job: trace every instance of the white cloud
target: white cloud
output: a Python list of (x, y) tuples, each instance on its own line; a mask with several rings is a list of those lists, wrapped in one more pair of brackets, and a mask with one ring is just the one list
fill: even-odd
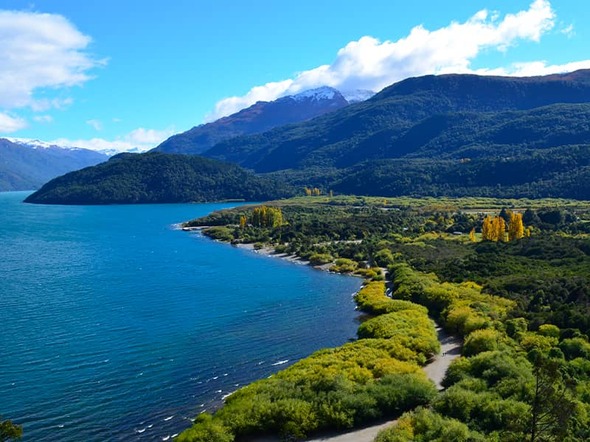
[(63, 138), (50, 141), (50, 143), (65, 146), (79, 147), (99, 151), (108, 151), (112, 153), (119, 152), (134, 151), (141, 152), (150, 150), (175, 133), (173, 129), (158, 130), (141, 128), (138, 128), (125, 135), (112, 140), (108, 140), (103, 138), (81, 139), (74, 140)]
[(575, 34), (575, 30), (573, 24), (571, 24), (567, 26), (560, 30), (561, 33), (565, 35), (569, 38), (572, 38)]
[(70, 98), (56, 98), (52, 99), (43, 99), (33, 100), (30, 104), (31, 109), (36, 112), (43, 112), (52, 109), (64, 110), (70, 106), (74, 101)]
[(49, 88), (54, 89), (80, 85), (91, 79), (87, 71), (105, 62), (96, 60), (85, 51), (92, 39), (78, 31), (73, 24), (61, 15), (16, 11), (0, 10), (0, 84), (0, 108), (11, 109), (29, 107), (36, 111), (42, 111), (51, 108), (60, 108), (68, 104), (69, 100), (35, 99), (35, 92), (40, 89)]
[(53, 117), (50, 115), (38, 115), (33, 117), (33, 120), (40, 123), (49, 123), (53, 122)]
[[(259, 100), (273, 100), (281, 96), (293, 94), (303, 90), (325, 85), (344, 90), (366, 89), (378, 91), (388, 85), (409, 77), (432, 74), (473, 72), (470, 64), (482, 51), (489, 50), (506, 51), (520, 41), (538, 42), (543, 34), (555, 27), (555, 14), (548, 0), (534, 0), (526, 10), (501, 17), (500, 13), (481, 10), (463, 23), (452, 22), (446, 27), (431, 31), (420, 25), (413, 28), (407, 36), (396, 41), (380, 41), (368, 35), (351, 42), (339, 50), (333, 63), (296, 74), (294, 78), (254, 87), (245, 95), (226, 98), (217, 103), (214, 110), (205, 118), (209, 121), (228, 115), (253, 104)], [(514, 66), (514, 75), (523, 72), (523, 66)], [(530, 71), (533, 66), (529, 65), (524, 71)]]
[(229, 115), (235, 112), (259, 101), (271, 101), (288, 92), (290, 87), (295, 82), (292, 80), (284, 80), (286, 81), (268, 83), (262, 86), (253, 87), (246, 95), (240, 97), (236, 96), (227, 98), (222, 100), (216, 104), (215, 111), (205, 117), (206, 121), (212, 121), (224, 116)]
[(103, 125), (101, 121), (96, 119), (86, 120), (86, 124), (92, 127), (93, 129), (97, 131), (101, 131), (103, 129)]
[(168, 130), (160, 131), (152, 129), (139, 128), (132, 131), (124, 137), (125, 139), (132, 143), (136, 143), (142, 145), (149, 145), (154, 146), (160, 143), (173, 134), (173, 130)]
[(571, 72), (582, 69), (590, 69), (590, 59), (562, 64), (556, 65), (547, 64), (547, 61), (537, 61), (531, 62), (515, 63), (507, 68), (503, 68), (505, 67), (490, 69), (487, 68), (474, 70), (473, 73), (480, 75), (520, 76), (536, 76), (547, 75)]
[(27, 122), (21, 118), (15, 117), (5, 113), (0, 113), (0, 132), (5, 133), (10, 133), (18, 131), (27, 127)]

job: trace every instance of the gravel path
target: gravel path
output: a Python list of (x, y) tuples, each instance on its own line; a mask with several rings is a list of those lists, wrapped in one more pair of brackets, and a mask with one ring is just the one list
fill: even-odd
[(439, 341), (441, 344), (441, 352), (433, 358), (433, 360), (423, 367), (424, 370), (429, 379), (433, 381), (439, 390), (443, 389), (441, 384), (448, 368), (453, 360), (460, 356), (461, 352), (462, 343), (461, 339), (446, 332), (437, 324), (436, 329)]
[(372, 442), (380, 431), (396, 423), (397, 419), (374, 425), (366, 428), (360, 429), (346, 433), (332, 436), (327, 436), (309, 440), (309, 442)]

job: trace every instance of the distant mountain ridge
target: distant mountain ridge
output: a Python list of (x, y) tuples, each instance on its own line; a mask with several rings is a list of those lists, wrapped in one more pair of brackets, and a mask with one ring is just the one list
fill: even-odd
[(89, 150), (69, 147), (62, 147), (38, 141), (9, 140), (4, 138), (0, 138), (0, 191), (32, 190), (40, 188), (44, 183), (58, 176), (71, 171), (98, 164), (108, 159), (107, 155)]
[(142, 153), (148, 150), (144, 148), (138, 147), (127, 148), (123, 150), (114, 148), (88, 148), (74, 145), (55, 142), (48, 142), (36, 139), (4, 137), (9, 141), (18, 145), (32, 147), (36, 149), (57, 148), (68, 150), (90, 150), (109, 157), (122, 153)]
[(342, 108), (352, 103), (363, 100), (375, 94), (370, 91), (353, 91), (347, 92), (348, 99), (339, 91), (330, 87), (322, 87), (314, 89), (307, 90), (297, 94), (280, 98), (271, 102), (260, 101), (249, 107), (229, 116), (221, 118), (213, 122), (197, 126), (185, 132), (173, 136), (163, 142), (153, 150), (168, 153), (201, 154), (220, 142), (235, 137), (266, 132), (272, 128), (305, 121)]
[[(402, 141), (416, 125), (432, 117), (464, 112), (479, 113), (489, 113), (531, 109), (561, 103), (590, 103), (590, 69), (567, 74), (538, 77), (499, 77), (456, 74), (411, 78), (400, 82), (386, 88), (367, 101), (349, 106), (333, 113), (324, 115), (308, 122), (277, 128), (263, 134), (231, 139), (219, 143), (204, 154), (209, 157), (236, 163), (259, 172), (270, 172), (287, 169), (303, 169), (316, 166), (344, 168), (370, 159), (395, 158), (411, 153)], [(421, 133), (424, 138), (432, 131), (432, 127), (423, 125)]]
[[(345, 106), (303, 122), (284, 125), (259, 134), (237, 136), (219, 142), (202, 155), (235, 164), (302, 189), (305, 185), (347, 194), (394, 196), (400, 195), (433, 196), (560, 197), (590, 199), (590, 69), (565, 74), (536, 77), (500, 77), (457, 74), (411, 78), (390, 86), (366, 101)], [(252, 112), (256, 105), (246, 111)]]

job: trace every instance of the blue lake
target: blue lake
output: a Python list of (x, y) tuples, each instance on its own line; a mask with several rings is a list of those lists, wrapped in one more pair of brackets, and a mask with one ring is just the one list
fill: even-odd
[(163, 441), (191, 425), (190, 419), (204, 410), (215, 409), (225, 395), (256, 379), (263, 378), (320, 348), (340, 345), (355, 336), (358, 322), (351, 295), (360, 288), (361, 279), (334, 275), (215, 242), (196, 234), (176, 230), (172, 225), (233, 204), (194, 204), (118, 206), (50, 206), (21, 204), (27, 192), (0, 193), (0, 414), (24, 426), (24, 441)]

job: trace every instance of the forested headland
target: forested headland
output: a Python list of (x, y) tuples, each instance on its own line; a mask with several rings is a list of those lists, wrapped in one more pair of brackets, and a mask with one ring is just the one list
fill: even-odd
[(28, 197), (24, 202), (46, 204), (125, 204), (203, 202), (229, 200), (259, 201), (293, 195), (293, 189), (281, 180), (257, 176), (239, 166), (196, 156), (191, 156), (154, 152), (146, 154), (120, 154), (97, 166), (69, 173), (50, 181), (39, 190)]
[[(294, 254), (316, 264), (330, 265), (332, 271), (359, 274), (368, 280), (355, 301), (369, 317), (358, 329), (359, 340), (339, 348), (323, 350), (277, 374), (238, 391), (214, 415), (203, 415), (179, 439), (187, 441), (221, 441), (244, 440), (253, 435), (275, 434), (292, 441), (328, 430), (345, 431), (386, 418), (399, 418), (398, 424), (380, 434), (377, 441), (521, 441), (562, 440), (581, 441), (590, 439), (590, 340), (590, 203), (569, 200), (433, 199), (308, 196), (257, 206), (221, 211), (185, 225), (206, 226), (205, 235), (235, 243), (255, 243), (257, 247), (271, 246), (278, 253)], [(445, 389), (438, 393), (419, 369), (438, 349), (430, 318), (464, 339), (463, 355), (452, 364), (443, 382)], [(386, 282), (380, 269), (388, 268)], [(386, 296), (387, 282), (394, 289)]]

